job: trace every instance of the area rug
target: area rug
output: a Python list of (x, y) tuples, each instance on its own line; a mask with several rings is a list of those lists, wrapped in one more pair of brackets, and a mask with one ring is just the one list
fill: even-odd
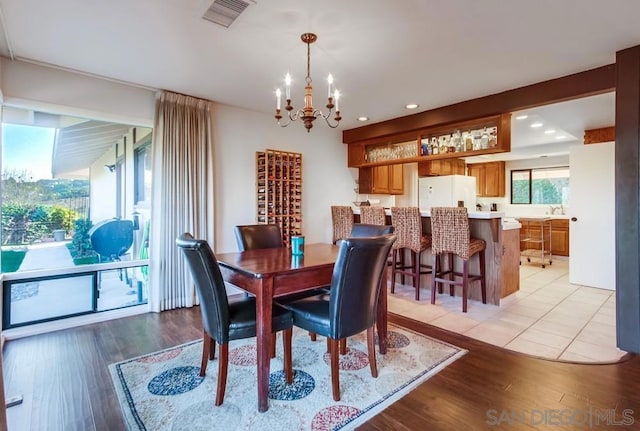
[(256, 365), (255, 338), (230, 342), (228, 379), (224, 403), (218, 407), (214, 406), (218, 360), (209, 361), (205, 378), (198, 377), (203, 341), (195, 341), (161, 351), (109, 365), (126, 424), (130, 430), (269, 430), (350, 430), (361, 424), (463, 355), (466, 351), (438, 340), (398, 327), (390, 326), (388, 351), (386, 355), (377, 354), (379, 378), (372, 378), (368, 364), (365, 334), (349, 338), (347, 354), (340, 357), (340, 378), (341, 400), (335, 403), (332, 398), (329, 359), (324, 338), (320, 337), (313, 343), (305, 332), (294, 328), (293, 351), (294, 383), (286, 385), (282, 368), (282, 344), (280, 334), (278, 338), (277, 355), (270, 364), (269, 409), (265, 414), (257, 412)]

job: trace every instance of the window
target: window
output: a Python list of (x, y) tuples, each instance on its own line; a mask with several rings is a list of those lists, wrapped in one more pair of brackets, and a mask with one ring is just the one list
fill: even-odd
[(115, 203), (115, 212), (117, 218), (126, 218), (126, 215), (123, 214), (124, 200), (126, 191), (124, 190), (125, 182), (124, 175), (125, 177), (124, 157), (119, 157), (116, 162), (115, 171), (116, 176)]
[(149, 138), (149, 141), (135, 149), (134, 154), (134, 175), (135, 179), (134, 186), (134, 200), (136, 205), (139, 205), (143, 203), (148, 203), (151, 193), (151, 142)]
[[(0, 269), (3, 274), (2, 319), (4, 329), (52, 320), (139, 305), (147, 302), (147, 262), (148, 226), (137, 223), (142, 215), (148, 222), (150, 210), (141, 215), (133, 206), (134, 200), (130, 169), (133, 154), (125, 146), (138, 130), (141, 145), (151, 141), (151, 129), (129, 125), (3, 106), (1, 114), (0, 179), (1, 229)], [(100, 226), (114, 218), (131, 219), (133, 230), (122, 229), (122, 238), (100, 234)], [(151, 178), (150, 163), (143, 178)], [(118, 142), (125, 144), (119, 153)], [(124, 240), (116, 248), (116, 239)]]
[(566, 206), (569, 202), (569, 166), (561, 167), (515, 170), (511, 170), (511, 204), (537, 204), (556, 205), (561, 204)]

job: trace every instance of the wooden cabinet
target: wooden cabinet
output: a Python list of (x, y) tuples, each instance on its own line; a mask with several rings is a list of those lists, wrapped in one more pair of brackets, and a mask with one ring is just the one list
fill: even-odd
[(403, 165), (384, 165), (359, 169), (359, 193), (366, 194), (389, 194), (396, 195), (404, 193), (404, 172)]
[(496, 162), (492, 162), (467, 165), (467, 175), (476, 177), (476, 186), (477, 196), (482, 197), (505, 197), (505, 161), (498, 161)]
[(256, 219), (259, 224), (278, 224), (281, 229), (285, 245), (289, 246), (291, 236), (302, 234), (302, 154), (275, 150), (266, 150), (262, 152), (256, 152), (256, 160), (257, 214)]
[(485, 163), (485, 183), (484, 196), (489, 197), (505, 197), (505, 161), (499, 161), (497, 162)]
[(552, 246), (551, 250), (554, 255), (569, 256), (569, 219), (552, 219), (552, 231), (551, 238)]
[(520, 280), (520, 249), (519, 247), (520, 229), (511, 229), (509, 230), (502, 230), (502, 276), (501, 299), (519, 290)]
[(453, 175), (465, 175), (466, 165), (464, 159), (442, 159), (420, 162), (418, 164), (418, 177), (432, 176)]
[[(511, 114), (501, 114), (440, 126), (428, 127), (420, 129), (357, 142), (348, 142), (348, 167), (366, 167), (459, 158), (469, 156), (506, 152), (510, 152), (510, 122)], [(459, 137), (480, 136), (481, 146), (476, 145), (477, 138), (468, 146), (466, 137), (464, 147)], [(432, 149), (434, 140), (442, 145), (442, 149), (438, 149), (437, 153)]]
[(388, 166), (389, 170), (389, 193), (395, 195), (400, 195), (404, 194), (404, 172), (403, 165), (392, 165)]
[(484, 167), (480, 164), (468, 164), (467, 167), (467, 175), (472, 176), (476, 178), (476, 196), (483, 196), (482, 194), (484, 190), (485, 186), (485, 180)]

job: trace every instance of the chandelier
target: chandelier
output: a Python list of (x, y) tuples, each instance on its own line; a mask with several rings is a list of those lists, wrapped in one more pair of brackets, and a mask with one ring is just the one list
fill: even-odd
[[(328, 98), (326, 106), (328, 110), (325, 115), (320, 109), (314, 109), (312, 102), (312, 80), (310, 76), (310, 44), (317, 40), (317, 35), (312, 33), (305, 33), (301, 35), (301, 39), (307, 46), (307, 74), (305, 79), (306, 83), (304, 98), (304, 107), (294, 112), (294, 108), (291, 103), (290, 89), (291, 85), (291, 77), (288, 72), (285, 77), (285, 91), (286, 105), (284, 109), (286, 110), (288, 119), (285, 123), (281, 122), (282, 117), (281, 110), (281, 98), (282, 94), (279, 87), (276, 91), (276, 113), (275, 117), (278, 123), (282, 127), (286, 127), (292, 122), (301, 118), (308, 133), (313, 126), (313, 122), (316, 118), (320, 117), (324, 119), (329, 127), (333, 128), (337, 127), (341, 119), (339, 107), (339, 100), (340, 94), (338, 90), (333, 89), (333, 78), (330, 73), (327, 78), (328, 86)], [(334, 124), (331, 120), (332, 111), (335, 106), (335, 111)]]

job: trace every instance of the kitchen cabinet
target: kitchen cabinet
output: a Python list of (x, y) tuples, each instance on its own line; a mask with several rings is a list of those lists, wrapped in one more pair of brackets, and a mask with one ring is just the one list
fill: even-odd
[(423, 162), (505, 152), (510, 152), (510, 114), (501, 114), (492, 116), (463, 121), (442, 126), (429, 127), (357, 142), (349, 142), (348, 147), (348, 167), (368, 167), (416, 162)]
[(443, 159), (420, 162), (418, 164), (418, 177), (433, 176), (456, 175), (465, 175), (466, 165), (464, 159)]
[(477, 196), (482, 197), (505, 197), (505, 161), (498, 161), (496, 162), (492, 162), (473, 164), (467, 164), (467, 175), (476, 177), (476, 186)]
[(501, 299), (519, 290), (520, 282), (520, 250), (519, 246), (520, 230), (518, 229), (501, 230), (502, 242), (502, 276)]
[(552, 219), (552, 234), (551, 238), (552, 244), (552, 253), (555, 255), (565, 256), (569, 256), (569, 219)]
[(359, 168), (359, 193), (366, 194), (384, 194), (399, 195), (404, 194), (404, 172), (403, 165), (387, 165), (363, 168)]
[(256, 221), (260, 224), (279, 224), (283, 237), (283, 241), (286, 246), (290, 246), (290, 237), (302, 234), (302, 154), (275, 150), (266, 150), (262, 152), (256, 152), (256, 160), (257, 212)]

